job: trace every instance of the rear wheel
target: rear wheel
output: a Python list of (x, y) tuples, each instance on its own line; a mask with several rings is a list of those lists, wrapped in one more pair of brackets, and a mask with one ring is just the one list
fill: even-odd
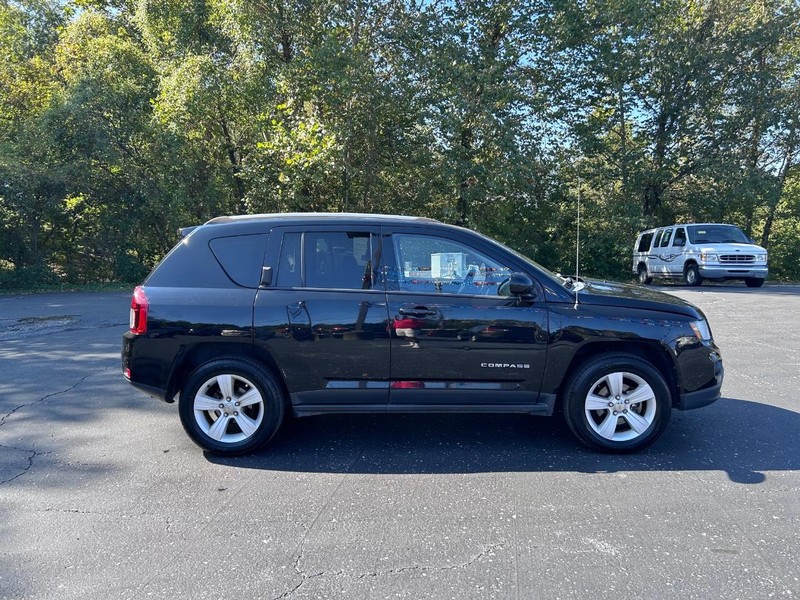
[(699, 269), (697, 265), (693, 263), (687, 264), (684, 269), (684, 281), (686, 285), (691, 286), (698, 286), (702, 284), (703, 279), (699, 272)]
[(671, 397), (666, 383), (659, 371), (650, 364), (634, 356), (625, 354), (597, 356), (579, 368), (566, 387), (564, 413), (566, 421), (574, 435), (585, 445), (600, 451), (625, 453), (641, 450), (656, 441), (666, 427), (671, 412)]
[(652, 281), (652, 277), (648, 273), (647, 268), (644, 264), (638, 266), (638, 279), (640, 284), (645, 285), (649, 285)]
[(204, 364), (190, 375), (180, 394), (179, 411), (183, 426), (194, 442), (209, 452), (222, 455), (239, 455), (255, 451), (267, 443), (278, 430), (284, 415), (284, 396), (281, 386), (274, 376), (250, 362), (236, 359), (221, 359)]
[(747, 287), (752, 288), (758, 288), (762, 286), (764, 282), (764, 279), (758, 278), (745, 278), (745, 283)]

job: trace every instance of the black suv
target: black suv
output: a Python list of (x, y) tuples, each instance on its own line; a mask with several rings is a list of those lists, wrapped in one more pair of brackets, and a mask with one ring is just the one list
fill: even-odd
[(130, 331), (124, 334), (122, 356), (124, 376), (134, 385), (171, 403), (178, 397), (182, 424), (195, 443), (214, 453), (232, 455), (255, 451), (271, 439), (287, 413), (298, 416), (332, 413), (397, 412), (498, 412), (550, 415), (560, 410), (577, 439), (596, 450), (626, 452), (641, 449), (654, 442), (666, 427), (671, 409), (691, 409), (709, 404), (719, 398), (724, 367), (702, 311), (678, 298), (638, 287), (604, 282), (585, 282), (557, 276), (518, 253), (478, 233), (425, 218), (374, 215), (305, 213), (223, 217), (181, 231), (184, 237), (132, 295)]

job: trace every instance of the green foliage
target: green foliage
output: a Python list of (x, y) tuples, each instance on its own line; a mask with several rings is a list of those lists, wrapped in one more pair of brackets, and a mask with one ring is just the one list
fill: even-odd
[(795, 0), (752, 2), (594, 0), (421, 2), (409, 0), (256, 0), (72, 0), (0, 0), (0, 285), (30, 288), (35, 283), (94, 282), (141, 279), (175, 242), (175, 230), (226, 213), (318, 210), (384, 212), (426, 215), (471, 227), (502, 239), (552, 269), (574, 272), (578, 197), (581, 202), (582, 273), (626, 280), (631, 245), (640, 228), (677, 221), (724, 221), (736, 223), (769, 246), (774, 277), (800, 280), (800, 219), (797, 166), (800, 153), (800, 7)]

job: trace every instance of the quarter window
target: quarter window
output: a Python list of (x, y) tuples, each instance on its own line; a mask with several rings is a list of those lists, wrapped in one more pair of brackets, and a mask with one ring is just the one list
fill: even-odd
[(649, 251), (652, 240), (654, 235), (652, 231), (651, 233), (646, 233), (642, 235), (639, 243), (637, 251), (640, 252), (645, 252)]

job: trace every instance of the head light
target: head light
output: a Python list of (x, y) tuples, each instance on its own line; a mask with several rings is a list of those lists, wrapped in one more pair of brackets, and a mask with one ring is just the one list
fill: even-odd
[(718, 255), (713, 253), (701, 253), (700, 256), (701, 261), (706, 262), (714, 262), (718, 261)]
[(755, 256), (756, 262), (761, 263), (766, 263), (767, 261), (767, 254), (763, 253), (765, 254), (758, 254)]
[(699, 320), (690, 323), (690, 326), (693, 331), (696, 338), (701, 341), (710, 341), (712, 338), (710, 327), (706, 320)]

